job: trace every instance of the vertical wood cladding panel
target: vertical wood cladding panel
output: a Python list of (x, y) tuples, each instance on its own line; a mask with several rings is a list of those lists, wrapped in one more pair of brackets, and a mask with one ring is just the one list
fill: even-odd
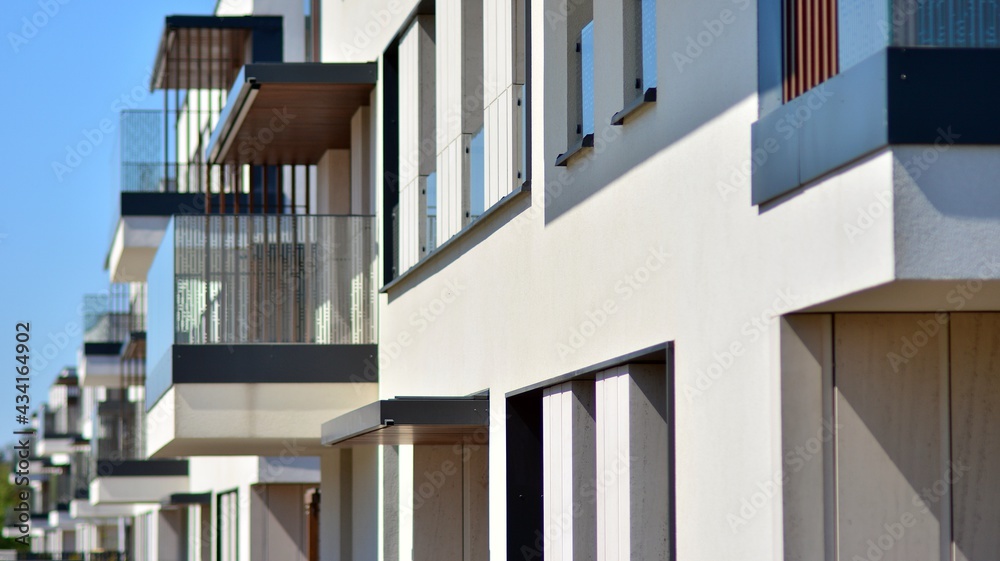
[(784, 98), (786, 102), (799, 96), (838, 73), (838, 56), (837, 0), (784, 0), (783, 7), (784, 49)]
[[(950, 540), (950, 495), (943, 484), (948, 458), (947, 380), (948, 374), (948, 329), (940, 328), (934, 336), (916, 336), (923, 331), (922, 325), (937, 325), (934, 314), (839, 314), (834, 319), (836, 405), (837, 417), (838, 547), (840, 559), (879, 558), (883, 561), (939, 561)], [(913, 354), (901, 349), (905, 340), (916, 338), (925, 343)]]
[(953, 486), (955, 561), (984, 561), (996, 559), (1000, 546), (1000, 504), (997, 494), (1000, 489), (1000, 313), (960, 313), (951, 315), (951, 406), (952, 454), (950, 480)]

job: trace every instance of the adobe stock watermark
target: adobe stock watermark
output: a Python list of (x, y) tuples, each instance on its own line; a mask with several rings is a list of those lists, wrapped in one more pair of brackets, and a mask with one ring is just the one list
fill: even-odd
[(980, 266), (978, 277), (957, 283), (945, 296), (946, 301), (952, 306), (949, 310), (940, 309), (935, 312), (933, 318), (924, 320), (917, 320), (915, 329), (910, 335), (901, 337), (897, 349), (886, 354), (886, 358), (891, 368), (896, 372), (918, 355), (921, 350), (927, 347), (948, 324), (950, 317), (948, 311), (961, 311), (973, 300), (984, 287), (985, 280), (997, 278), (1000, 274), (1000, 257), (993, 261), (985, 262)]
[(647, 250), (647, 254), (642, 264), (627, 274), (613, 285), (615, 297), (605, 299), (597, 308), (585, 312), (585, 318), (571, 329), (567, 339), (559, 341), (555, 347), (560, 359), (564, 359), (582, 348), (602, 328), (606, 325), (610, 318), (620, 311), (620, 304), (629, 300), (646, 286), (656, 273), (666, 265), (669, 254), (661, 247), (652, 247)]
[[(523, 211), (514, 219), (514, 223), (520, 229), (532, 223), (544, 215), (546, 207), (561, 197), (568, 187), (572, 186), (578, 178), (587, 178), (586, 170), (623, 135), (623, 127), (607, 125), (599, 131), (595, 131), (594, 146), (583, 154), (574, 158), (573, 162), (568, 167), (560, 167), (558, 173), (547, 173), (543, 190), (544, 204), (533, 204)], [(533, 192), (537, 190), (537, 184), (532, 187)]]
[[(682, 390), (689, 403), (693, 403), (696, 398), (700, 397), (724, 377), (747, 351), (747, 346), (743, 338), (738, 338), (733, 340), (720, 351), (713, 351), (709, 365), (705, 368), (697, 370), (694, 379), (694, 384), (687, 383)], [(760, 339), (780, 316), (792, 310), (801, 297), (788, 288), (777, 291), (775, 299), (759, 314), (751, 317), (743, 323), (740, 333), (747, 340), (752, 343)]]
[[(883, 189), (876, 192), (871, 203), (858, 209), (856, 218), (843, 224), (843, 230), (849, 241), (853, 242), (873, 227), (877, 220), (882, 216), (891, 215), (893, 196), (891, 189)], [(962, 135), (954, 132), (951, 127), (938, 129), (938, 135), (933, 145), (929, 146), (919, 153), (899, 163), (913, 180), (917, 180), (937, 162), (941, 155), (950, 149)]]
[[(52, 160), (51, 168), (58, 182), (63, 183), (66, 177), (79, 167), (99, 146), (112, 136), (117, 127), (115, 121), (111, 118), (102, 118), (95, 127), (83, 129), (81, 133), (82, 139), (73, 144), (66, 145), (63, 160)], [(138, 84), (112, 101), (108, 111), (113, 114), (119, 114), (124, 111), (138, 108), (141, 101), (145, 100), (151, 94), (146, 86)], [(149, 67), (144, 83), (148, 83), (152, 76), (153, 69)]]
[(354, 35), (350, 44), (344, 44), (341, 49), (344, 56), (351, 58), (361, 55), (365, 49), (372, 45), (375, 39), (387, 31), (389, 25), (405, 17), (410, 8), (410, 4), (397, 0), (391, 0), (382, 8), (371, 11), (370, 17), (364, 24), (356, 26)]
[(749, 187), (753, 176), (759, 169), (767, 165), (773, 156), (782, 150), (783, 143), (790, 142), (797, 130), (801, 128), (836, 95), (825, 83), (814, 88), (799, 98), (795, 110), (777, 121), (771, 134), (759, 142), (755, 143), (751, 156), (740, 165), (731, 171), (727, 181), (717, 181), (716, 189), (723, 202), (729, 202), (729, 196)]
[(21, 19), (21, 27), (16, 31), (8, 31), (7, 38), (12, 50), (16, 54), (33, 39), (56, 17), (62, 12), (62, 6), (69, 4), (72, 0), (37, 0), (38, 9), (32, 14)]
[(826, 444), (832, 440), (839, 425), (832, 425), (829, 421), (824, 420), (817, 432), (803, 443), (786, 452), (783, 458), (783, 467), (776, 470), (769, 479), (757, 483), (755, 491), (741, 498), (739, 508), (734, 512), (727, 513), (726, 520), (732, 532), (736, 533), (761, 511), (767, 505), (781, 495), (781, 489), (791, 481), (791, 476), (799, 472), (809, 463), (820, 454)]
[(267, 126), (259, 129), (248, 139), (244, 139), (240, 144), (238, 148), (238, 152), (245, 161), (256, 161), (257, 157), (268, 145), (274, 141), (276, 133), (280, 133), (296, 118), (295, 114), (289, 113), (287, 107), (283, 107), (279, 110), (278, 108), (272, 108), (272, 116)]
[(703, 20), (702, 25), (703, 29), (694, 35), (690, 35), (686, 38), (683, 52), (673, 51), (671, 57), (677, 68), (679, 73), (683, 73), (685, 67), (691, 65), (725, 33), (726, 29), (737, 22), (739, 14), (746, 11), (752, 5), (756, 5), (750, 0), (731, 0), (737, 11), (728, 8), (720, 11), (717, 17), (709, 20)]
[[(408, 320), (408, 328), (400, 330), (394, 337), (382, 340), (378, 347), (377, 364), (369, 358), (365, 358), (363, 374), (352, 374), (350, 381), (354, 383), (370, 383), (377, 382), (379, 369), (388, 367), (416, 342), (415, 336), (425, 332), (428, 328), (445, 314), (448, 308), (469, 289), (463, 280), (456, 278), (451, 278), (446, 281), (437, 294), (411, 314)], [(361, 391), (359, 386), (356, 391)]]
[(547, 9), (545, 12), (545, 18), (548, 25), (552, 27), (562, 24), (567, 21), (569, 15), (575, 12), (586, 0), (561, 0), (555, 9)]
[(947, 499), (949, 492), (954, 484), (962, 478), (971, 468), (959, 460), (950, 464), (941, 478), (935, 481), (931, 486), (921, 489), (919, 493), (913, 496), (911, 502), (912, 508), (903, 512), (893, 520), (886, 521), (882, 525), (882, 533), (867, 540), (861, 546), (865, 550), (856, 552), (842, 551), (842, 558), (849, 558), (853, 561), (881, 561), (889, 551), (904, 540), (921, 520), (917, 517), (934, 517), (927, 504), (936, 504)]
[(628, 475), (630, 466), (641, 461), (642, 456), (632, 456), (620, 450), (610, 465), (593, 479), (582, 484), (569, 507), (552, 516), (546, 515), (543, 524), (543, 528), (535, 530), (535, 541), (530, 545), (522, 545), (520, 550), (523, 560), (542, 559), (545, 551), (551, 551), (564, 537), (572, 532), (574, 521), (584, 515), (588, 510), (596, 507), (598, 495), (606, 493)]

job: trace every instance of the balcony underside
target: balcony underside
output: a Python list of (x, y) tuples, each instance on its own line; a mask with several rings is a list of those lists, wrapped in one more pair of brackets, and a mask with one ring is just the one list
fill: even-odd
[(95, 505), (151, 503), (158, 503), (176, 493), (183, 493), (189, 491), (188, 462), (184, 460), (109, 460), (98, 462), (94, 479), (90, 485), (89, 500)]
[(121, 356), (120, 357), (121, 343), (105, 343), (99, 344), (87, 343), (78, 354), (78, 365), (79, 385), (85, 387), (102, 387), (117, 388), (122, 387), (123, 382)]
[(234, 70), (248, 60), (260, 62), (279, 62), (283, 59), (282, 28), (282, 18), (278, 16), (232, 16), (174, 15), (166, 18), (151, 83), (151, 89), (179, 89), (206, 88), (221, 89), (231, 82)]
[(69, 511), (70, 516), (78, 521), (82, 521), (92, 519), (112, 519), (120, 517), (128, 517), (138, 514), (141, 509), (146, 508), (135, 503), (129, 503), (107, 504), (95, 505), (88, 499), (76, 499), (70, 502)]
[(152, 216), (123, 216), (119, 222), (108, 258), (108, 267), (111, 283), (143, 282), (166, 230), (170, 217)]
[[(112, 283), (145, 282), (152, 262), (162, 242), (172, 215), (201, 214), (211, 211), (217, 212), (222, 208), (247, 208), (248, 196), (232, 194), (213, 195), (211, 201), (202, 193), (151, 192), (121, 192), (120, 217), (107, 258), (107, 265)], [(168, 166), (162, 172), (164, 176), (178, 173)]]
[(45, 434), (36, 442), (36, 452), (38, 456), (51, 456), (55, 454), (70, 454), (89, 449), (89, 442), (79, 434)]
[(474, 439), (481, 444), (488, 442), (489, 416), (489, 399), (473, 397), (423, 397), (419, 398), (399, 398), (374, 402), (324, 423), (322, 429), (322, 443), (327, 446), (348, 447), (363, 445), (448, 445)]
[(223, 455), (300, 456), (317, 455), (320, 449), (321, 426), (324, 421), (348, 412), (377, 399), (377, 383), (362, 382), (330, 383), (174, 383), (147, 413), (146, 446), (152, 458)]
[(208, 148), (209, 161), (216, 163), (235, 163), (261, 165), (284, 164), (316, 164), (327, 150), (351, 148), (351, 120), (359, 108), (368, 105), (377, 77), (377, 65), (373, 63), (345, 64), (309, 63), (286, 63), (282, 64), (254, 64), (245, 66), (236, 81)]

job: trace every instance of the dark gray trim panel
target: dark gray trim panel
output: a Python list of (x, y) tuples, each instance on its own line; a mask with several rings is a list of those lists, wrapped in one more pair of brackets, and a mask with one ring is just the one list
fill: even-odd
[(212, 492), (205, 492), (203, 493), (178, 493), (172, 494), (162, 501), (161, 506), (167, 507), (172, 506), (207, 505), (211, 505)]
[(582, 136), (582, 138), (567, 149), (567, 151), (558, 155), (555, 161), (555, 166), (560, 167), (566, 167), (571, 159), (581, 153), (585, 150), (594, 147), (594, 134), (593, 133)]
[[(205, 214), (207, 205), (206, 196), (200, 193), (171, 193), (149, 192), (122, 192), (121, 197), (120, 216), (163, 216), (197, 214)], [(230, 211), (236, 208), (245, 209), (249, 207), (249, 195), (224, 194), (226, 206)], [(221, 200), (219, 195), (212, 195), (212, 214), (219, 214)], [(238, 198), (240, 204), (236, 204)]]
[(761, 117), (781, 107), (783, 100), (783, 64), (782, 57), (783, 53), (782, 0), (758, 0), (757, 4), (758, 12), (757, 18), (758, 26), (758, 77), (759, 109)]
[(188, 460), (98, 460), (94, 477), (118, 477), (185, 476), (189, 475)]
[(236, 81), (236, 85), (242, 81), (255, 82), (262, 85), (270, 83), (297, 84), (376, 84), (378, 72), (376, 62), (357, 63), (292, 63), (257, 63), (245, 65)]
[(474, 426), (489, 427), (489, 400), (477, 398), (408, 398), (377, 401), (323, 423), (320, 442), (324, 445), (334, 445), (364, 434), (390, 426)]
[(119, 356), (122, 346), (122, 342), (86, 342), (84, 345), (84, 356)]
[(628, 116), (651, 103), (656, 102), (656, 88), (652, 87), (647, 89), (641, 94), (624, 106), (624, 108), (613, 115), (611, 120), (611, 124), (617, 126), (623, 125), (625, 120)]
[(240, 344), (236, 345), (174, 345), (171, 350), (173, 354), (172, 384), (215, 383), (333, 383), (378, 382), (377, 345), (269, 344)]
[(165, 17), (165, 24), (168, 29), (193, 29), (197, 28), (206, 29), (237, 29), (260, 30), (268, 29), (281, 31), (283, 26), (283, 16), (226, 16), (204, 15), (171, 15)]
[(892, 48), (882, 51), (836, 76), (798, 98), (763, 116), (752, 128), (752, 204), (760, 204), (792, 191), (833, 171), (890, 145), (922, 144), (1000, 144), (1000, 106), (996, 101), (996, 92), (1000, 90), (1000, 75), (988, 70), (1000, 67), (1000, 49), (914, 48)]
[(305, 85), (312, 84), (376, 84), (378, 75), (378, 63), (279, 63), (258, 63), (244, 65), (234, 81), (227, 98), (229, 100), (221, 112), (205, 152), (210, 162), (215, 162), (221, 147), (226, 144), (242, 114), (246, 105), (249, 92), (267, 84)]

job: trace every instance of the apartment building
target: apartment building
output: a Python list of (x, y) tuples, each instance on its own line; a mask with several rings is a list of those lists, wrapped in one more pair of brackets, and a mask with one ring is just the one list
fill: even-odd
[[(120, 210), (106, 265), (113, 281), (148, 302), (144, 335), (121, 340), (107, 366), (119, 375), (128, 356), (142, 363), (141, 385), (120, 394), (144, 400), (142, 451), (132, 470), (90, 483), (90, 501), (134, 505), (134, 558), (201, 560), (762, 559), (984, 560), (1000, 549), (998, 409), (1000, 194), (993, 188), (1000, 171), (992, 65), (999, 61), (1000, 8), (992, 1), (846, 1), (460, 0), (220, 1), (213, 15), (167, 16), (150, 87), (163, 95), (163, 111), (123, 113)], [(132, 477), (157, 480), (156, 496), (143, 495)], [(99, 360), (86, 353), (86, 379), (97, 375)]]

